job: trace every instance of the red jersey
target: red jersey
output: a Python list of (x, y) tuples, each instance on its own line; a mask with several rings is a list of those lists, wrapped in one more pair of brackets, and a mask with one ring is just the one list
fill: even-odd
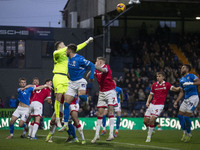
[(95, 72), (99, 86), (99, 91), (104, 92), (109, 91), (115, 89), (115, 87), (116, 87), (114, 82), (112, 78), (112, 72), (109, 66), (110, 65), (106, 65), (106, 64), (101, 67), (107, 69), (107, 72), (105, 73), (101, 72), (97, 70), (95, 70)]
[[(33, 98), (36, 92), (37, 91), (33, 91), (31, 94), (30, 101), (30, 105), (31, 103)], [(40, 85), (34, 85), (34, 88), (38, 87)]]
[(152, 104), (157, 105), (164, 105), (167, 95), (172, 86), (170, 83), (163, 81), (164, 82), (160, 84), (157, 82), (153, 83), (152, 88), (150, 94), (153, 94), (154, 96), (152, 101), (151, 102)]
[(31, 102), (36, 101), (40, 102), (42, 105), (44, 102), (45, 98), (51, 98), (51, 90), (48, 88), (44, 88), (44, 89), (36, 91), (33, 91), (36, 93), (33, 93), (33, 98), (32, 96)]

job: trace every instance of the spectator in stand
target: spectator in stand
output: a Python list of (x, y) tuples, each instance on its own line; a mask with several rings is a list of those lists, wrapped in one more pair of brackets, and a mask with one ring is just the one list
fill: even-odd
[(0, 108), (4, 108), (5, 106), (5, 105), (1, 97), (0, 98)]
[(16, 108), (17, 106), (17, 99), (14, 97), (16, 96), (12, 96), (9, 101), (9, 107), (12, 108)]
[(144, 101), (145, 99), (145, 94), (143, 90), (144, 89), (139, 89), (138, 93), (138, 97), (139, 101)]

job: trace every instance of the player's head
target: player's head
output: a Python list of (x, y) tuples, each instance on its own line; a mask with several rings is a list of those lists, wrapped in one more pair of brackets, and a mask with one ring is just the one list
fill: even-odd
[(184, 64), (181, 68), (181, 75), (184, 75), (190, 72), (191, 70), (191, 66), (188, 64)]
[(55, 46), (55, 48), (56, 50), (66, 47), (64, 43), (65, 42), (59, 41), (57, 41), (54, 46)]
[(38, 77), (34, 77), (32, 83), (34, 85), (39, 85), (39, 78)]
[(95, 65), (100, 66), (104, 65), (106, 63), (106, 59), (103, 57), (97, 57)]
[(26, 86), (26, 79), (24, 77), (20, 77), (19, 80), (19, 86), (22, 88)]
[(67, 47), (67, 57), (69, 57), (72, 52), (73, 54), (76, 53), (77, 47), (75, 44), (69, 44)]
[(165, 77), (165, 76), (164, 72), (157, 72), (156, 77), (157, 75), (157, 80), (159, 83), (163, 82), (163, 81)]
[(52, 80), (51, 79), (47, 79), (45, 82), (46, 85), (52, 86)]

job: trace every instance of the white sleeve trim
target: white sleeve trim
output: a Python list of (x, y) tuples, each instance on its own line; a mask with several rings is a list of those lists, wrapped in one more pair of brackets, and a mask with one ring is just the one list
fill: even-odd
[(149, 93), (152, 95), (154, 95), (154, 93), (152, 92)]
[(106, 69), (106, 72), (108, 72), (108, 68), (107, 67), (103, 69)]
[(170, 89), (171, 91), (174, 86), (171, 86)]
[(91, 61), (87, 61), (89, 62), (85, 65), (88, 66), (90, 62)]

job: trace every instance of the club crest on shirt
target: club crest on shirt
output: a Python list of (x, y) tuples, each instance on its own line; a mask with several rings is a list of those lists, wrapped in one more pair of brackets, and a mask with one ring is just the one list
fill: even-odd
[(189, 76), (186, 78), (189, 79)]
[(73, 66), (75, 66), (76, 62), (77, 61), (73, 61)]
[(165, 84), (162, 85), (165, 86)]

